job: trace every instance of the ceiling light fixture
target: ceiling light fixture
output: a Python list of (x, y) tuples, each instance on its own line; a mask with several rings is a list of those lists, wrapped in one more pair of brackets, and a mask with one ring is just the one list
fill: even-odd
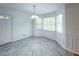
[(40, 18), (36, 15), (35, 11), (36, 5), (33, 5), (34, 10), (34, 14), (30, 17), (33, 19), (37, 19)]

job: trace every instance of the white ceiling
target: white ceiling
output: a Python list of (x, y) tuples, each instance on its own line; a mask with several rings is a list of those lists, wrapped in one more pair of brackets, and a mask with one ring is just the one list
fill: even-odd
[(35, 4), (36, 6), (36, 14), (45, 14), (50, 13), (55, 11), (61, 7), (65, 5), (65, 4), (62, 3), (0, 3), (0, 7), (11, 8), (9, 9), (14, 9), (26, 12), (33, 14), (34, 11), (33, 6)]

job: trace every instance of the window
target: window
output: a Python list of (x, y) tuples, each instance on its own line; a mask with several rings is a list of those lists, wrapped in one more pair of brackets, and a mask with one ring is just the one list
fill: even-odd
[(46, 30), (55, 31), (55, 17), (50, 17), (46, 18), (43, 18), (43, 29)]
[(62, 14), (60, 14), (56, 16), (56, 31), (62, 33)]
[(43, 19), (39, 18), (35, 20), (35, 28), (38, 29), (42, 29), (42, 20)]
[(35, 28), (38, 29), (42, 29), (52, 31), (56, 31), (62, 33), (62, 19), (63, 15), (61, 14), (58, 15), (55, 17), (56, 16), (44, 18), (43, 19), (41, 18), (36, 19), (35, 22)]

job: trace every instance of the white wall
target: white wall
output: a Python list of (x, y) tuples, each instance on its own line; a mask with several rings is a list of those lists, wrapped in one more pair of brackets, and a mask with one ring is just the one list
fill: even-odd
[(65, 25), (66, 29), (65, 27), (66, 37), (66, 48), (72, 50), (73, 51), (77, 51), (78, 53), (79, 49), (79, 25), (78, 27), (79, 23), (79, 4), (68, 4), (67, 6), (66, 4), (65, 13), (65, 20), (66, 18), (65, 23), (66, 21)]
[(30, 18), (31, 15), (27, 13), (20, 11), (6, 8), (2, 8), (1, 6), (0, 11), (0, 13), (4, 14), (8, 15), (7, 14), (11, 16), (12, 18), (11, 19), (13, 22), (13, 34), (12, 38), (13, 36), (13, 41), (14, 41), (24, 38), (28, 37), (32, 35), (32, 23), (30, 22), (32, 22)]
[[(17, 40), (20, 39), (31, 36), (32, 34), (32, 25), (30, 17), (30, 15), (23, 13), (16, 13), (18, 14), (14, 14), (13, 20), (14, 18), (13, 23), (14, 21), (13, 25), (14, 23), (13, 28), (14, 28), (13, 33), (13, 40)], [(17, 16), (16, 17), (16, 15), (17, 15)]]

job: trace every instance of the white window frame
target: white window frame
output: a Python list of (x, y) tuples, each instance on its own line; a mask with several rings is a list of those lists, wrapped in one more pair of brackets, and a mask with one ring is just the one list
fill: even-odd
[[(63, 33), (63, 14), (61, 13), (59, 14), (57, 14), (56, 17), (56, 32)], [(58, 31), (57, 30), (57, 16), (60, 16), (58, 15), (62, 15), (62, 32)]]
[[(55, 30), (46, 30), (49, 31), (54, 31), (55, 33), (56, 29), (56, 16), (52, 16), (48, 17), (45, 17), (42, 19), (47, 18), (55, 17)], [(44, 27), (43, 23), (44, 24), (43, 20), (44, 21), (43, 19), (42, 23), (43, 22), (42, 26), (43, 24), (43, 30), (45, 30)]]

